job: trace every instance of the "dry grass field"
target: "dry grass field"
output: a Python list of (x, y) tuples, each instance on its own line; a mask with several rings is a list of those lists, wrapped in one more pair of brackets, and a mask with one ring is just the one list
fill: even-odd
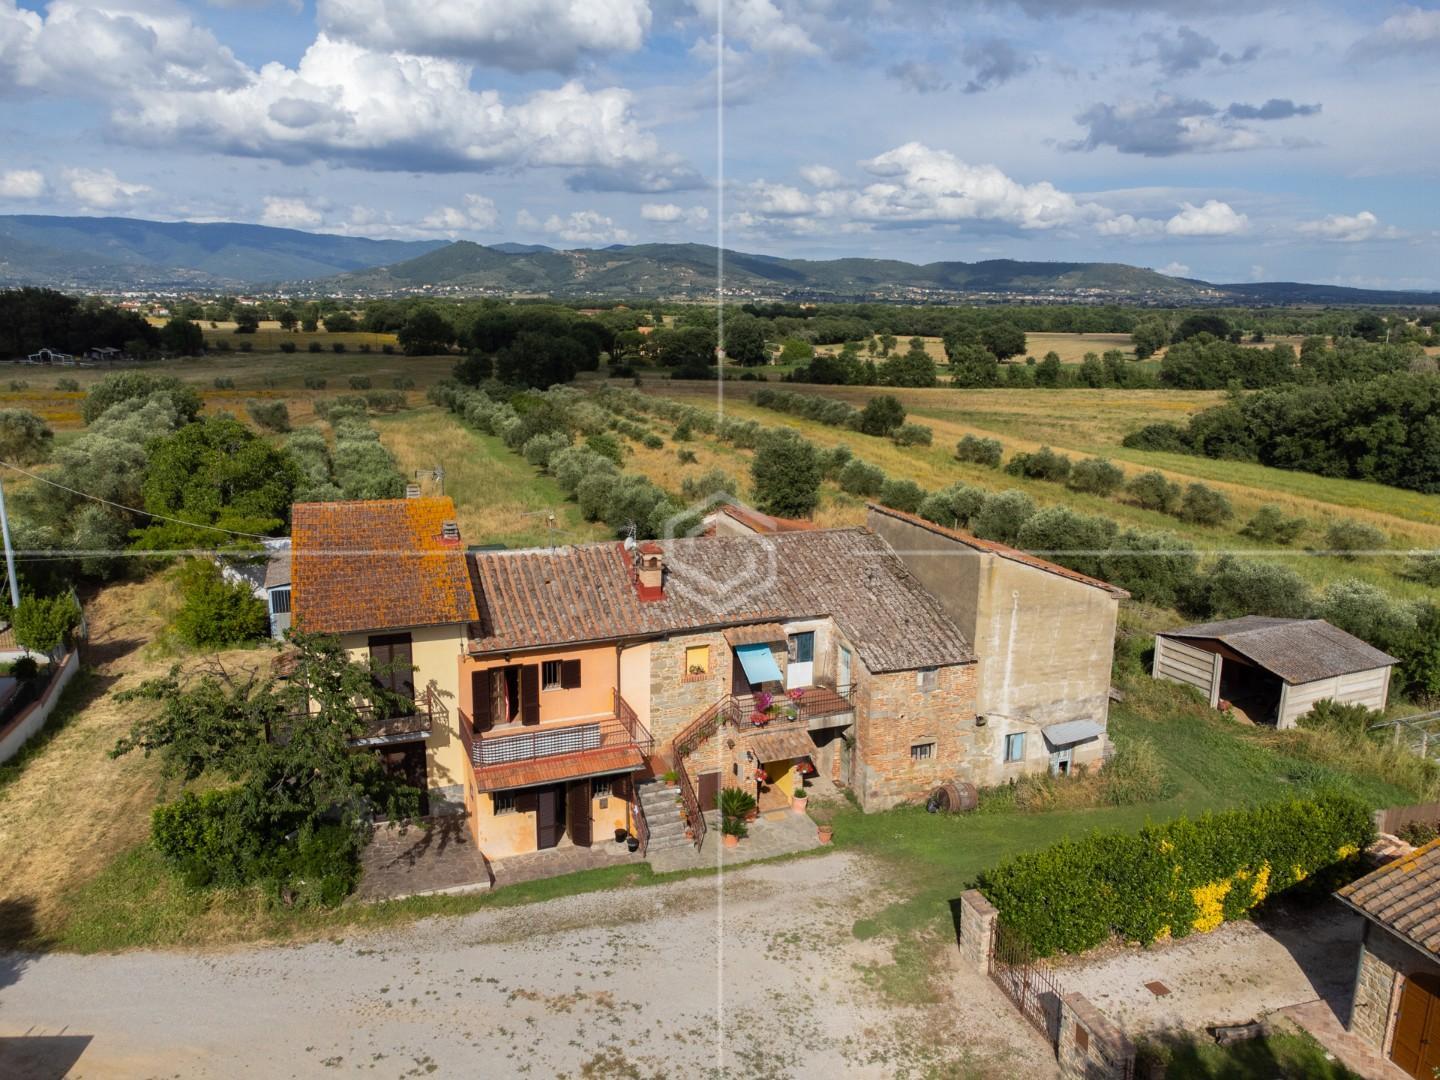
[(1121, 350), (1128, 357), (1134, 354), (1129, 333), (1096, 333), (1088, 334), (1031, 332), (1026, 335), (1027, 355), (1041, 358), (1053, 350), (1063, 363), (1080, 363), (1087, 353), (1101, 354), (1111, 350)]

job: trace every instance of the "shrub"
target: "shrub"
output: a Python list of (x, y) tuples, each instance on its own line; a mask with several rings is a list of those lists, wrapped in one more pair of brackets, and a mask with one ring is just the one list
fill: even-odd
[(879, 493), (879, 502), (886, 506), (908, 513), (915, 513), (920, 507), (926, 496), (925, 492), (918, 484), (910, 480), (886, 479)]
[(1241, 535), (1261, 543), (1288, 546), (1303, 532), (1307, 524), (1305, 518), (1286, 516), (1278, 505), (1268, 504), (1261, 507), (1239, 531)]
[(50, 597), (30, 595), (22, 598), (19, 606), (10, 610), (9, 615), (17, 643), (23, 647), (38, 652), (47, 653), (68, 642), (72, 632), (80, 624), (81, 612), (72, 594), (67, 593)]
[(332, 351), (336, 353), (344, 353), (346, 350), (346, 345), (342, 342), (332, 342), (331, 347)]
[(1019, 532), (1026, 520), (1036, 512), (1035, 504), (1026, 494), (1017, 490), (1008, 490), (987, 496), (982, 507), (972, 522), (972, 528), (977, 536), (1007, 544), (1015, 544), (1018, 540)]
[(933, 441), (933, 430), (928, 426), (910, 423), (904, 423), (893, 431), (892, 438), (897, 446), (932, 445)]
[(62, 377), (56, 381), (56, 389), (65, 392), (78, 392), (81, 388), (80, 383), (75, 379), (66, 377)]
[(264, 605), (244, 583), (226, 581), (214, 562), (204, 559), (192, 559), (182, 565), (177, 575), (181, 605), (174, 618), (173, 628), (180, 641), (193, 648), (216, 649), (246, 644), (268, 635), (268, 617)]
[(857, 458), (849, 461), (841, 470), (838, 477), (839, 486), (845, 492), (864, 497), (873, 497), (879, 494), (886, 481), (885, 473), (879, 467), (870, 465)]
[(353, 375), (348, 378), (348, 385), (353, 390), (367, 390), (372, 388), (372, 381), (369, 376), (361, 375)]
[(837, 479), (844, 468), (853, 458), (852, 452), (848, 446), (840, 444), (824, 454), (822, 466), (824, 474), (827, 479)]
[(956, 483), (946, 488), (929, 494), (916, 512), (921, 516), (937, 524), (950, 528), (968, 525), (983, 507), (987, 494), (983, 489)]
[(1101, 944), (1114, 933), (1126, 940), (1146, 945), (1163, 938), (1213, 930), (1224, 922), (1241, 917), (1267, 897), (1306, 882), (1325, 889), (1362, 872), (1361, 854), (1375, 835), (1368, 809), (1361, 801), (1341, 795), (1324, 795), (1311, 799), (1274, 803), (1144, 827), (1137, 833), (1097, 832), (1013, 857), (981, 875), (980, 888), (998, 909), (1002, 920), (1043, 956), (1059, 952), (1080, 953)]
[(1440, 587), (1440, 553), (1430, 552), (1414, 552), (1408, 559), (1399, 572), (1403, 577), (1431, 587)]
[(1203, 525), (1219, 525), (1229, 520), (1233, 515), (1233, 509), (1227, 497), (1220, 492), (1199, 482), (1189, 484), (1186, 488), (1177, 516), (1187, 522)]
[(1326, 528), (1325, 541), (1328, 549), (1346, 559), (1353, 559), (1358, 552), (1385, 548), (1388, 543), (1388, 537), (1384, 531), (1374, 526), (1351, 519), (1341, 519), (1335, 521)]
[(214, 389), (233, 389), (235, 385), (233, 378), (229, 377), (216, 377), (213, 381)]
[(522, 455), (528, 463), (538, 468), (547, 469), (553, 456), (570, 445), (569, 436), (558, 432), (545, 432), (533, 436), (523, 446)]
[(393, 355), (395, 351), (395, 345), (387, 343), (382, 345), (382, 352), (386, 355)]
[(1068, 487), (1074, 491), (1102, 496), (1108, 496), (1119, 490), (1124, 484), (1124, 474), (1122, 469), (1105, 459), (1099, 458), (1089, 458), (1075, 463), (1066, 482)]
[(259, 426), (267, 430), (279, 433), (288, 432), (291, 428), (287, 405), (283, 400), (265, 401), (251, 399), (246, 402), (246, 410), (251, 419)]
[(1014, 543), (1025, 550), (1039, 553), (1044, 557), (1085, 574), (1097, 576), (1104, 572), (1103, 561), (1112, 544), (1116, 528), (1115, 523), (1106, 518), (1079, 514), (1067, 507), (1053, 506), (1032, 513), (1018, 528)]
[(956, 456), (958, 460), (998, 468), (1001, 463), (1003, 452), (1002, 444), (997, 439), (977, 437), (967, 434), (960, 439), (956, 447)]
[(683, 478), (681, 486), (682, 496), (690, 503), (704, 503), (721, 494), (733, 494), (737, 485), (727, 473), (717, 468), (713, 468), (697, 476)]
[(593, 452), (610, 460), (617, 465), (623, 464), (624, 448), (613, 436), (603, 432), (598, 432), (587, 437), (585, 446)]
[(648, 449), (655, 450), (663, 449), (665, 443), (662, 437), (653, 433), (647, 433), (642, 440), (642, 445)]
[(1122, 440), (1122, 447), (1163, 452), (1186, 453), (1193, 452), (1186, 429), (1169, 422), (1150, 424), (1126, 435)]
[(40, 463), (48, 457), (53, 443), (53, 432), (41, 417), (31, 411), (20, 409), (0, 409), (0, 460), (23, 466)]
[(287, 341), (281, 343), (279, 348), (282, 353), (291, 354), (295, 353), (297, 349), (296, 343)]
[(1112, 550), (1104, 556), (1101, 578), (1130, 592), (1136, 600), (1164, 607), (1175, 607), (1181, 599), (1195, 596), (1199, 557), (1192, 544), (1168, 532), (1153, 532), (1130, 528), (1121, 531), (1114, 537)]
[(1128, 483), (1126, 490), (1132, 501), (1141, 508), (1172, 514), (1180, 507), (1181, 491), (1179, 485), (1168, 480), (1159, 471), (1150, 471), (1140, 474)]
[(751, 463), (751, 476), (757, 505), (761, 510), (781, 517), (794, 518), (808, 517), (818, 503), (822, 471), (820, 456), (813, 444), (788, 430), (767, 432), (762, 436)]
[(397, 376), (392, 379), (392, 389), (403, 391), (413, 389), (416, 384), (413, 378), (406, 376)]
[(309, 352), (314, 353), (319, 353), (323, 350), (321, 344), (317, 341), (310, 341), (307, 347)]
[(1355, 703), (1341, 703), (1331, 699), (1320, 700), (1306, 713), (1296, 720), (1298, 727), (1309, 729), (1329, 729), (1354, 738), (1363, 737), (1370, 726), (1383, 719), (1383, 713)]
[(1276, 563), (1242, 560), (1229, 555), (1220, 557), (1196, 583), (1196, 592), (1183, 600), (1185, 606), (1200, 614), (1212, 614), (1224, 618), (1253, 614), (1285, 618), (1306, 618), (1312, 613), (1314, 603), (1306, 583), (1294, 570)]
[(304, 386), (306, 389), (319, 390), (325, 389), (327, 385), (327, 380), (322, 377), (312, 375), (304, 377)]
[(1005, 466), (1005, 470), (1008, 474), (1059, 483), (1063, 483), (1068, 479), (1072, 466), (1071, 460), (1065, 455), (1056, 452), (1047, 446), (1043, 446), (1033, 453), (1016, 453)]
[(905, 422), (906, 412), (899, 400), (892, 395), (885, 394), (871, 398), (855, 419), (856, 429), (865, 434), (879, 436), (889, 436)]
[(407, 402), (405, 396), (401, 391), (373, 391), (367, 392), (363, 396), (366, 407), (377, 412), (388, 413), (395, 412), (405, 407)]
[(40, 671), (38, 662), (30, 655), (21, 655), (9, 665), (9, 674), (16, 679), (23, 682), (36, 678)]

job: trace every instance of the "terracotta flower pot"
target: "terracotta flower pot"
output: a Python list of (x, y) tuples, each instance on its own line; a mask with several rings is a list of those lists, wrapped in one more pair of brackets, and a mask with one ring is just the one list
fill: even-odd
[(733, 834), (723, 834), (723, 842), (725, 847), (737, 847), (739, 842), (739, 837)]
[(792, 797), (792, 808), (795, 813), (800, 814), (805, 814), (808, 802), (808, 798), (802, 797)]
[(817, 836), (820, 844), (827, 844), (831, 843), (833, 835), (833, 827), (828, 824), (824, 824), (817, 827)]

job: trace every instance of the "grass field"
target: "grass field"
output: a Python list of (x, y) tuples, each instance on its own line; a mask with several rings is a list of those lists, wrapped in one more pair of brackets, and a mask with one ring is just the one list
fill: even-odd
[(1121, 350), (1128, 357), (1133, 355), (1133, 347), (1129, 333), (1096, 333), (1088, 334), (1031, 332), (1026, 335), (1026, 354), (1040, 359), (1053, 350), (1063, 363), (1080, 363), (1087, 353), (1101, 354), (1111, 350)]

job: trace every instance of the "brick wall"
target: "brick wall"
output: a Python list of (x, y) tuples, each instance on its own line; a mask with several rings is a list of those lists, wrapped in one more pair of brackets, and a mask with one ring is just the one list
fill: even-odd
[[(923, 798), (938, 783), (956, 779), (969, 779), (964, 766), (988, 753), (994, 738), (987, 729), (975, 727), (976, 665), (955, 665), (937, 669), (935, 689), (922, 690), (915, 670), (875, 675), (866, 671), (856, 658), (861, 674), (857, 694), (856, 744), (851, 782), (864, 810), (872, 811)], [(923, 743), (935, 744), (928, 759), (912, 759), (911, 747)]]
[[(731, 675), (731, 649), (722, 634), (717, 632), (678, 636), (652, 643), (650, 670), (650, 727), (658, 752), (668, 753), (668, 742), (679, 732), (729, 691)], [(710, 673), (705, 676), (691, 676), (686, 672), (685, 655), (687, 647), (708, 645), (710, 649)]]
[(1393, 1028), (1394, 1016), (1404, 979), (1417, 973), (1440, 975), (1440, 965), (1427, 958), (1411, 945), (1366, 919), (1362, 949), (1356, 976), (1355, 992), (1347, 1028), (1381, 1054), (1387, 1050)]
[(1057, 1041), (1057, 1057), (1062, 1077), (1084, 1080), (1127, 1080), (1132, 1075), (1135, 1056), (1135, 1046), (1105, 1015), (1081, 994), (1069, 993), (1061, 999), (1059, 1035)]
[(992, 903), (978, 890), (972, 889), (962, 893), (960, 900), (960, 948), (962, 960), (966, 966), (982, 973), (988, 973), (990, 956), (998, 913)]

